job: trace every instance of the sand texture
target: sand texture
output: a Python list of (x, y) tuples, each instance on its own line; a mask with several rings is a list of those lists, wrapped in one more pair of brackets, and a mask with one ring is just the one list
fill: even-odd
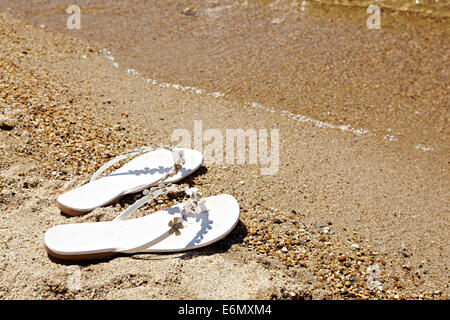
[[(134, 75), (113, 67), (97, 43), (25, 24), (2, 10), (0, 20), (0, 299), (389, 299), (448, 299), (449, 275), (448, 154), (409, 148), (407, 153), (385, 139), (373, 139), (344, 130), (323, 128), (312, 122), (297, 121), (281, 113), (254, 107), (235, 100), (155, 85), (139, 74)], [(206, 164), (180, 184), (198, 187), (207, 196), (222, 193), (232, 194), (239, 202), (241, 209), (240, 223), (227, 238), (203, 249), (177, 254), (141, 254), (91, 262), (65, 262), (49, 257), (43, 246), (44, 232), (54, 225), (79, 222), (110, 221), (140, 195), (128, 195), (115, 204), (97, 209), (78, 218), (60, 214), (55, 201), (58, 195), (86, 182), (99, 166), (120, 153), (144, 145), (171, 145), (171, 132), (178, 128), (193, 130), (194, 122), (202, 120), (203, 130), (214, 128), (224, 133), (227, 128), (280, 129), (279, 171), (274, 175), (260, 175), (261, 164)], [(145, 207), (138, 214), (150, 214), (156, 207)]]

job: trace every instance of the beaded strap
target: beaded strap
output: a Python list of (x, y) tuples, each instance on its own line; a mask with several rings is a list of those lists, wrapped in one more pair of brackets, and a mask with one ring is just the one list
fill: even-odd
[(207, 210), (205, 206), (205, 201), (202, 197), (202, 195), (198, 190), (197, 188), (185, 188), (185, 190), (184, 190), (186, 194), (190, 195), (190, 199), (186, 201), (185, 209), (183, 207), (182, 216), (185, 221), (189, 217), (194, 217), (202, 212), (206, 211)]
[[(205, 204), (205, 200), (201, 198), (201, 193), (198, 192), (197, 188), (192, 188), (186, 187), (184, 189), (176, 185), (171, 184), (161, 187), (153, 187), (149, 189), (145, 189), (143, 192), (143, 197), (138, 200), (125, 210), (116, 217), (113, 221), (122, 221), (124, 220), (142, 206), (147, 203), (153, 202), (157, 198), (162, 195), (165, 195), (174, 192), (184, 192), (189, 195), (190, 195), (190, 199), (186, 201), (185, 206), (182, 211), (181, 214), (182, 219), (186, 222), (188, 218), (194, 217), (203, 212), (207, 210)], [(174, 225), (178, 224), (176, 220)]]
[(126, 219), (130, 215), (136, 211), (139, 208), (145, 204), (154, 201), (158, 197), (172, 192), (183, 191), (180, 187), (172, 185), (168, 185), (162, 188), (151, 187), (150, 190), (146, 189), (143, 192), (144, 196), (138, 200), (125, 210), (116, 217), (113, 221), (122, 221)]
[(144, 197), (137, 201), (113, 220), (117, 221), (121, 221), (134, 212), (141, 206), (148, 202), (152, 201), (157, 197), (161, 195), (176, 191), (184, 191), (185, 193), (190, 195), (190, 199), (186, 202), (186, 206), (182, 209), (181, 217), (174, 217), (168, 224), (169, 229), (164, 232), (155, 238), (143, 244), (141, 244), (132, 248), (120, 249), (116, 252), (126, 253), (128, 254), (137, 253), (162, 241), (173, 234), (177, 236), (181, 234), (180, 230), (184, 229), (184, 223), (187, 221), (188, 217), (196, 217), (198, 214), (207, 210), (206, 206), (204, 204), (204, 199), (201, 199), (201, 193), (198, 192), (196, 188), (187, 188), (183, 189), (177, 186), (172, 185), (168, 185), (163, 188), (152, 188), (149, 190), (144, 190)]
[(164, 181), (169, 178), (177, 174), (182, 168), (182, 167), (185, 163), (184, 154), (183, 150), (177, 149), (177, 150), (172, 147), (168, 148), (172, 153), (174, 164), (170, 171), (169, 171), (159, 179), (152, 184), (157, 185), (159, 186), (157, 187), (163, 187), (167, 182), (165, 183)]
[(109, 161), (98, 169), (93, 175), (90, 180), (91, 182), (97, 179), (102, 173), (115, 164), (124, 159), (128, 158), (128, 157), (161, 149), (165, 149), (171, 151), (173, 156), (174, 162), (173, 168), (162, 177), (155, 182), (155, 185), (174, 175), (181, 170), (182, 166), (185, 162), (183, 150), (176, 149), (172, 146), (170, 147), (166, 147), (162, 146), (157, 148), (153, 147), (144, 147), (126, 152), (121, 154), (115, 158)]

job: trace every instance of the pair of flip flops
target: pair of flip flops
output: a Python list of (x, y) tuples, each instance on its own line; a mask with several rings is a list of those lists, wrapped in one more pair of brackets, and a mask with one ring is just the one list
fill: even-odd
[[(178, 252), (206, 246), (226, 237), (233, 230), (239, 219), (239, 205), (233, 196), (224, 194), (203, 198), (196, 188), (182, 189), (174, 183), (191, 174), (200, 167), (203, 160), (201, 153), (192, 149), (176, 148), (153, 148), (145, 147), (121, 155), (105, 164), (94, 174), (89, 183), (58, 196), (57, 205), (65, 213), (72, 216), (84, 214), (98, 207), (112, 203), (127, 194), (143, 191), (144, 195), (112, 221), (102, 222), (66, 224), (53, 227), (45, 233), (45, 248), (50, 255), (62, 259), (80, 260), (104, 258), (119, 254), (126, 254), (160, 252)], [(140, 218), (125, 219), (140, 207), (162, 195), (182, 191), (190, 196), (189, 200)], [(125, 165), (104, 177), (99, 178), (102, 173), (120, 161), (131, 156), (137, 156)]]

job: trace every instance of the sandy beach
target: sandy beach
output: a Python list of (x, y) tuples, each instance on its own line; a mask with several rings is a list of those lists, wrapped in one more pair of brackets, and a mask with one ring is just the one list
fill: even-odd
[[(391, 17), (381, 36), (395, 48), (378, 41), (376, 57), (363, 30), (356, 30), (353, 36), (367, 44), (366, 50), (340, 63), (351, 50), (345, 47), (354, 19), (335, 30), (324, 24), (330, 17), (318, 14), (305, 23), (315, 34), (295, 51), (282, 53), (277, 62), (257, 64), (264, 54), (272, 56), (285, 37), (299, 36), (289, 30), (280, 31), (279, 42), (273, 50), (257, 52), (238, 63), (248, 69), (232, 68), (235, 56), (218, 53), (215, 60), (192, 54), (214, 50), (212, 42), (195, 49), (173, 29), (168, 35), (161, 32), (168, 25), (191, 32), (193, 41), (200, 38), (219, 10), (206, 11), (211, 15), (193, 25), (186, 22), (198, 12), (197, 19), (205, 13), (200, 4), (189, 11), (175, 6), (176, 18), (167, 17), (154, 42), (138, 42), (132, 30), (114, 45), (106, 29), (94, 28), (96, 10), (80, 30), (65, 31), (66, 12), (57, 8), (54, 20), (39, 21), (39, 14), (31, 18), (31, 10), (15, 11), (14, 4), (1, 4), (0, 19), (0, 299), (449, 299), (448, 125), (448, 19), (426, 17), (407, 29)], [(180, 184), (198, 187), (207, 196), (228, 192), (238, 200), (241, 211), (240, 222), (227, 238), (202, 249), (176, 254), (140, 254), (90, 262), (67, 262), (51, 258), (44, 249), (43, 234), (53, 225), (111, 220), (140, 195), (127, 195), (117, 203), (75, 218), (62, 214), (55, 204), (57, 196), (86, 182), (100, 165), (122, 152), (146, 145), (172, 145), (172, 133), (179, 128), (191, 132), (194, 147), (194, 125), (201, 122), (203, 132), (212, 128), (225, 135), (228, 128), (279, 130), (279, 159), (275, 174), (260, 174), (267, 163), (207, 163)], [(311, 50), (310, 63), (284, 80), (281, 61)], [(224, 25), (234, 25), (235, 15), (222, 16), (214, 27), (225, 34)], [(116, 9), (107, 8), (106, 19), (127, 13), (119, 0)], [(167, 201), (143, 208), (136, 216), (149, 214), (171, 202)], [(332, 41), (328, 55), (323, 55), (323, 42)], [(381, 81), (375, 92), (363, 88), (375, 84), (377, 78)], [(253, 50), (254, 43), (268, 39), (255, 37), (247, 46)], [(126, 48), (135, 40), (137, 44), (126, 58)], [(259, 79), (273, 79), (274, 83), (257, 85)], [(51, 17), (52, 8), (44, 8), (42, 16)], [(276, 16), (269, 18), (269, 26), (279, 24)], [(184, 69), (183, 58), (180, 42), (186, 47)], [(255, 70), (253, 81), (247, 77), (250, 68)], [(331, 70), (313, 79), (313, 74), (327, 69)], [(345, 70), (347, 79), (333, 77)], [(251, 53), (232, 52), (245, 58)], [(152, 14), (161, 18), (161, 7)], [(377, 65), (388, 65), (377, 74)], [(367, 74), (375, 75), (364, 84)], [(414, 17), (399, 17), (402, 22)], [(323, 87), (328, 76), (328, 91)], [(354, 107), (371, 104), (373, 108)], [(286, 20), (298, 18), (287, 14)], [(427, 19), (441, 19), (432, 24)], [(360, 71), (369, 64), (369, 71)]]

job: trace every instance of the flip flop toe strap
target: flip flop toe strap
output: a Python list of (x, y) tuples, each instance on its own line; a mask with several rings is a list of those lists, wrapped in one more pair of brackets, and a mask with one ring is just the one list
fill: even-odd
[(173, 185), (169, 185), (161, 188), (154, 187), (149, 189), (151, 190), (145, 189), (143, 192), (144, 196), (131, 205), (125, 210), (116, 217), (113, 221), (122, 221), (124, 220), (142, 206), (147, 203), (154, 201), (157, 197), (173, 192), (179, 192), (184, 190), (179, 187)]
[(174, 163), (172, 168), (164, 175), (161, 178), (154, 182), (154, 185), (158, 185), (158, 187), (162, 187), (166, 184), (168, 184), (163, 181), (177, 174), (182, 168), (182, 167), (185, 163), (184, 154), (183, 150), (175, 149), (171, 147), (167, 149), (172, 152), (173, 159)]
[(166, 149), (172, 152), (174, 163), (173, 168), (162, 177), (155, 182), (155, 184), (159, 184), (169, 177), (174, 175), (180, 171), (185, 162), (183, 150), (176, 149), (172, 147), (161, 147), (157, 148), (151, 147), (144, 147), (126, 152), (121, 154), (113, 159), (109, 161), (99, 168), (93, 175), (90, 180), (90, 182), (94, 181), (100, 177), (106, 170), (120, 161), (129, 157), (148, 152), (153, 151), (160, 149)]
[(133, 150), (123, 153), (111, 160), (106, 163), (97, 170), (93, 175), (90, 180), (90, 182), (91, 182), (97, 179), (102, 173), (115, 164), (122, 160), (132, 156), (137, 155), (141, 153), (147, 152), (155, 150), (154, 148), (150, 147), (144, 147), (137, 149)]
[(179, 235), (181, 234), (180, 229), (184, 229), (183, 222), (178, 219), (180, 218), (174, 218), (173, 220), (169, 222), (168, 227), (169, 227), (167, 231), (163, 233), (159, 236), (145, 243), (135, 247), (126, 249), (119, 249), (115, 251), (117, 252), (129, 254), (142, 252), (143, 250), (151, 247), (162, 241), (172, 235), (172, 234)]
[[(162, 241), (172, 235), (177, 236), (181, 234), (181, 230), (183, 229), (189, 218), (194, 218), (202, 212), (207, 211), (204, 199), (201, 198), (201, 195), (196, 188), (186, 188), (182, 191), (190, 195), (190, 199), (186, 201), (180, 217), (175, 217), (168, 223), (166, 231), (157, 237), (147, 242), (131, 248), (123, 249), (117, 249), (116, 252), (131, 254), (132, 253), (138, 253), (145, 249), (149, 248)], [(134, 212), (140, 207), (146, 203), (154, 200), (158, 196), (176, 191), (180, 191), (180, 188), (175, 186), (168, 186), (163, 189), (145, 190), (144, 193), (144, 197), (137, 201), (127, 209), (114, 219), (114, 221), (123, 221), (128, 216)]]

